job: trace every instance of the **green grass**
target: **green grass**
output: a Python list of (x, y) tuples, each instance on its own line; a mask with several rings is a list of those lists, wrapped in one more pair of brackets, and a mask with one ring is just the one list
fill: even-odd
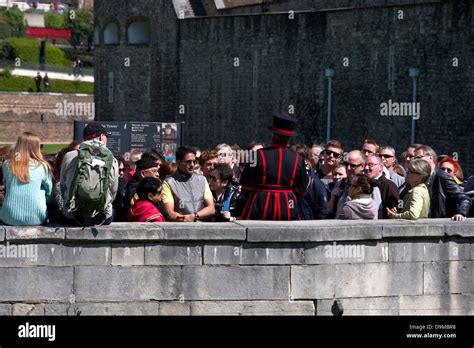
[(44, 144), (43, 147), (43, 151), (42, 151), (44, 155), (55, 154), (61, 150), (62, 149), (68, 146), (70, 144)]
[[(43, 151), (42, 149), (43, 155), (52, 155), (57, 153), (62, 149), (68, 146), (70, 144), (59, 144), (56, 143), (52, 144), (43, 144)], [(0, 144), (0, 148), (9, 145), (13, 145), (11, 144)]]
[[(0, 91), (17, 92), (36, 92), (36, 86), (33, 77), (12, 76), (11, 78), (7, 78), (0, 74)], [(74, 93), (93, 94), (94, 90), (94, 84), (86, 82), (72, 81), (56, 80), (50, 79), (50, 92), (59, 93)], [(43, 90), (44, 86), (42, 84), (41, 89)]]

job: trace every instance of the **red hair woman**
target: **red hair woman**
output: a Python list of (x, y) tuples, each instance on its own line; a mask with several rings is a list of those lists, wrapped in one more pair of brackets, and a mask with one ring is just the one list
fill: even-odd
[(450, 157), (445, 157), (444, 159), (440, 161), (439, 166), (440, 169), (444, 171), (453, 178), (458, 185), (462, 185), (462, 179), (459, 178), (460, 174), (459, 173), (459, 165), (457, 161)]

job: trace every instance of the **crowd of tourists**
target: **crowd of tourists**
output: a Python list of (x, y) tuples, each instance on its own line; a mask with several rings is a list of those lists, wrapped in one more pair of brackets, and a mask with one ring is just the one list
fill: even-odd
[(360, 148), (347, 151), (339, 140), (333, 140), (321, 145), (290, 144), (295, 133), (296, 121), (291, 115), (282, 114), (273, 116), (272, 144), (253, 142), (243, 149), (237, 145), (219, 144), (213, 149), (204, 150), (185, 146), (178, 147), (175, 161), (167, 162), (162, 152), (156, 148), (145, 151), (134, 150), (124, 156), (114, 156), (107, 147), (108, 133), (99, 123), (90, 123), (84, 130), (82, 143), (74, 142), (51, 158), (42, 155), (40, 138), (32, 133), (24, 132), (10, 149), (2, 165), (2, 186), (0, 219), (3, 224), (18, 226), (52, 224), (90, 226), (122, 222), (226, 222), (238, 220), (258, 220), (383, 219), (399, 219), (450, 218), (459, 222), (474, 216), (472, 201), (474, 190), (474, 176), (466, 179), (458, 160), (446, 155), (438, 155), (429, 145), (413, 144), (397, 157), (394, 147), (386, 145), (380, 147), (377, 141), (370, 139), (362, 140)]

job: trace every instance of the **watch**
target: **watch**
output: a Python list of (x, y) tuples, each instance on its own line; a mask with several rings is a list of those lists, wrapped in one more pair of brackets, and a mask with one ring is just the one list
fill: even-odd
[(199, 219), (200, 218), (198, 213), (195, 213), (194, 216), (194, 222), (197, 222)]

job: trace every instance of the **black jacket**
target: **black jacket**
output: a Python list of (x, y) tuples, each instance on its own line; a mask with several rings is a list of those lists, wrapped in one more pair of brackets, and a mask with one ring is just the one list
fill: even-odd
[(460, 186), (456, 184), (453, 178), (443, 171), (437, 168), (430, 177), (429, 186), (429, 190), (431, 203), (430, 208), (430, 218), (449, 218), (457, 214), (461, 214), (468, 217), (471, 204), (471, 200), (463, 192)]
[(378, 218), (380, 219), (384, 218), (388, 218), (386, 207), (391, 209), (398, 206), (399, 201), (400, 197), (398, 189), (396, 185), (392, 181), (388, 179), (383, 175), (379, 178), (372, 182), (379, 188), (381, 195), (383, 209), (381, 212), (379, 209), (379, 214)]
[(239, 200), (241, 193), (241, 186), (236, 182), (232, 182), (228, 184), (224, 193), (218, 200), (214, 191), (212, 192), (214, 200), (215, 210), (215, 216), (210, 220), (220, 222), (229, 221), (222, 217), (221, 211), (222, 213), (224, 210), (224, 202), (230, 199), (229, 206), (229, 210), (232, 217), (236, 217), (240, 216), (236, 209), (237, 203)]

